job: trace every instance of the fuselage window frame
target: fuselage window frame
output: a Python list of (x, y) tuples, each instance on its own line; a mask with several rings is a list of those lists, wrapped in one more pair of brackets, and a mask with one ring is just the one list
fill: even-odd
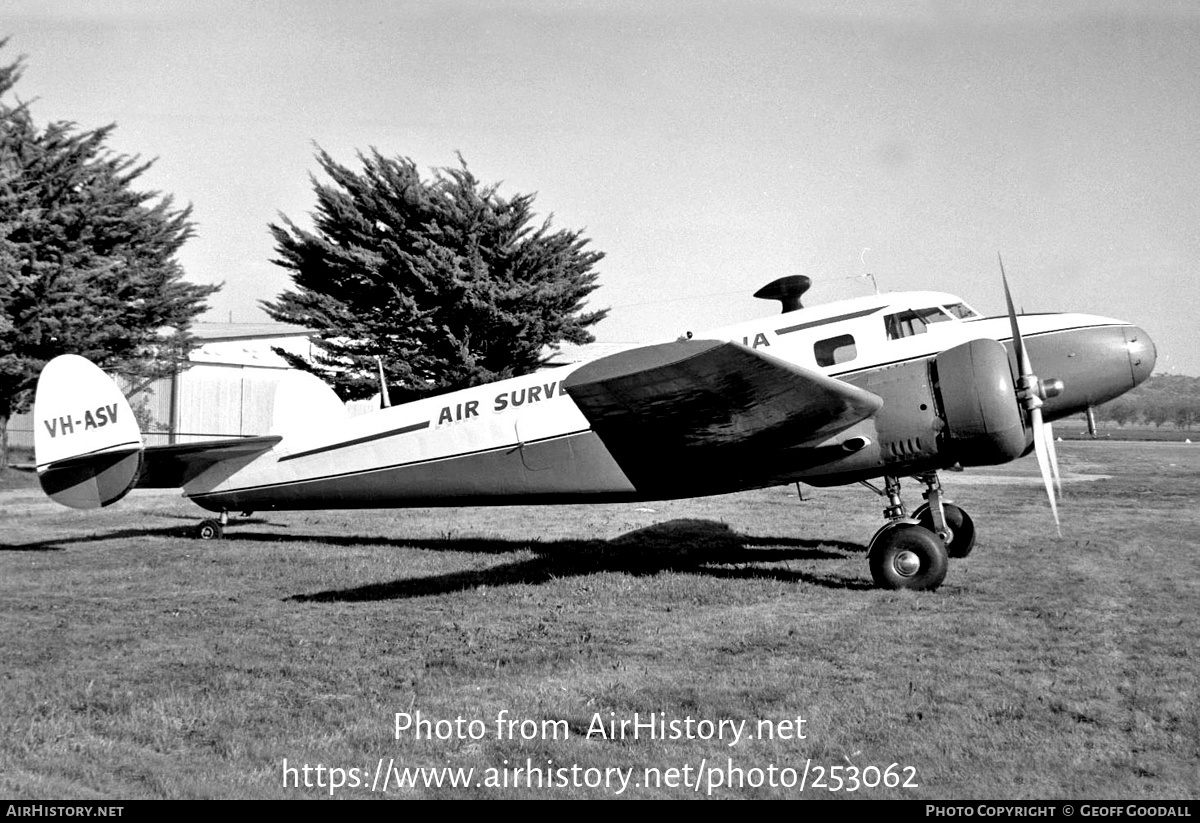
[(852, 361), (857, 358), (857, 345), (852, 334), (843, 334), (834, 337), (821, 340), (814, 344), (814, 356), (819, 367), (830, 367)]

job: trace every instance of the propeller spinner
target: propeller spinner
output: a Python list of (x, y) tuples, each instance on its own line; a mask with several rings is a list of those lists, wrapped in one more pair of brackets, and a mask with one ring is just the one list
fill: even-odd
[(1009, 319), (1020, 372), (1017, 384), (1017, 397), (1023, 408), (1028, 411), (1033, 432), (1035, 453), (1059, 536), (1062, 536), (1055, 491), (1062, 495), (1061, 482), (1051, 424), (1043, 420), (1042, 409), (1044, 399), (1056, 396), (1063, 391), (1062, 382), (1058, 379), (1042, 381), (1035, 375), (1020, 331), (1014, 306), (1004, 270), (1002, 259), (998, 254)]

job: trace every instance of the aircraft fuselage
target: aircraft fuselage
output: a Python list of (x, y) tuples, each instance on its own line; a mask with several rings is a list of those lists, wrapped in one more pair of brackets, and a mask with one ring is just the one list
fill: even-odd
[[(695, 336), (696, 340), (733, 341), (754, 351), (856, 386), (883, 399), (879, 412), (840, 430), (786, 444), (750, 465), (744, 461), (714, 462), (709, 471), (665, 466), (630, 472), (628, 443), (620, 461), (568, 394), (572, 375), (585, 364), (565, 366), (381, 410), (330, 426), (290, 431), (274, 449), (240, 460), (222, 461), (189, 480), (183, 493), (212, 511), (590, 502), (657, 499), (727, 492), (804, 480), (815, 485), (833, 485), (886, 475), (901, 476), (952, 466), (1004, 462), (1016, 454), (975, 448), (976, 440), (954, 439), (953, 408), (965, 384), (963, 346), (973, 340), (997, 340), (1007, 348), (1013, 377), (1017, 372), (1008, 317), (982, 318), (952, 294), (913, 292), (873, 296), (797, 310)], [(1148, 377), (1155, 363), (1155, 348), (1143, 329), (1118, 320), (1081, 314), (1020, 315), (1020, 330), (1039, 376), (1062, 380), (1062, 393), (1044, 399), (1043, 413), (1047, 421), (1075, 414), (1124, 393)], [(1005, 379), (994, 363), (980, 370), (974, 382)]]

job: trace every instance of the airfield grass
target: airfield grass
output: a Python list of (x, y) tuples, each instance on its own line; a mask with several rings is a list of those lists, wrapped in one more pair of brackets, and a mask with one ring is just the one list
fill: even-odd
[[(0, 554), (0, 796), (25, 799), (329, 797), (315, 766), (359, 769), (360, 786), (337, 789), (336, 797), (614, 797), (619, 785), (513, 788), (513, 768), (573, 768), (580, 783), (608, 768), (634, 769), (625, 797), (1022, 799), (1194, 799), (1200, 786), (1200, 662), (1199, 445), (1063, 442), (1058, 447), (1066, 475), (1112, 476), (1066, 483), (1062, 539), (1057, 538), (1032, 461), (944, 476), (947, 490), (977, 520), (979, 544), (935, 593), (887, 592), (871, 588), (864, 547), (880, 521), (882, 501), (864, 489), (779, 488), (714, 498), (631, 505), (260, 514), (235, 522), (223, 541), (201, 542), (186, 536), (203, 512), (174, 496), (134, 494), (114, 508), (88, 514), (58, 509), (16, 480), (0, 498), (4, 526)], [(632, 720), (634, 714), (746, 723), (741, 741), (588, 737), (595, 721)], [(468, 787), (409, 786), (369, 791), (382, 766), (474, 768)], [(851, 766), (887, 769), (916, 785), (832, 791), (814, 786), (822, 768)], [(417, 740), (412, 729), (394, 736), (395, 713), (480, 723), (446, 739)], [(764, 739), (768, 725), (799, 718), (804, 739)], [(508, 786), (484, 786), (488, 769), (503, 770)], [(502, 714), (527, 725), (499, 734)], [(709, 786), (713, 768), (736, 785)], [(919, 503), (920, 484), (908, 482), (907, 502)]]

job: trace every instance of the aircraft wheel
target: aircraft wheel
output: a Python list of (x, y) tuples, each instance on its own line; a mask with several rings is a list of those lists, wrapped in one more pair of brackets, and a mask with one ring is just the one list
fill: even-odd
[(884, 527), (874, 540), (869, 560), (872, 577), (879, 587), (889, 589), (934, 590), (944, 581), (948, 567), (948, 557), (946, 548), (941, 539), (926, 528), (906, 523)]
[(206, 519), (197, 526), (195, 534), (198, 539), (205, 540), (218, 540), (223, 538), (223, 528), (220, 522), (214, 519)]
[[(946, 543), (947, 554), (950, 558), (961, 559), (969, 555), (975, 544), (976, 533), (972, 518), (961, 508), (953, 504), (943, 504), (944, 516), (951, 533), (950, 538)], [(920, 521), (920, 525), (934, 533), (933, 519), (928, 503), (921, 505), (913, 514), (914, 518)]]

